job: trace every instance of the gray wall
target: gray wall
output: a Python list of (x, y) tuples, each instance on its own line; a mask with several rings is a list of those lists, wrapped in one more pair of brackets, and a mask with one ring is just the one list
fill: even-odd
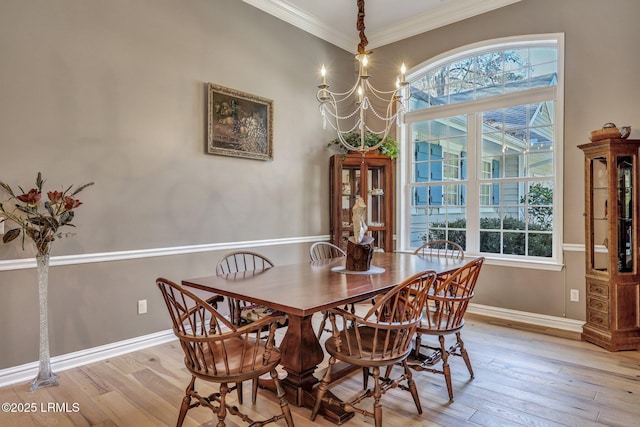
[[(96, 185), (81, 194), (84, 205), (77, 210), (77, 236), (55, 243), (53, 256), (104, 253), (243, 241), (310, 237), (328, 235), (328, 155), (325, 146), (332, 134), (322, 130), (314, 97), (322, 62), (332, 69), (332, 76), (347, 75), (353, 70), (353, 56), (237, 0), (55, 0), (3, 0), (0, 11), (0, 181), (30, 187), (38, 170), (43, 172), (49, 188), (94, 181)], [(376, 50), (376, 64), (419, 63), (439, 53), (480, 40), (527, 33), (566, 32), (565, 123), (565, 243), (583, 245), (583, 156), (576, 146), (587, 141), (588, 132), (608, 121), (635, 126), (640, 88), (635, 72), (640, 31), (634, 21), (640, 14), (640, 2), (633, 0), (524, 0), (520, 3)], [(153, 279), (161, 275), (174, 280), (211, 273), (219, 252), (191, 254), (53, 267), (50, 274), (51, 355), (63, 354), (167, 329), (169, 323)], [(275, 100), (274, 161), (268, 162), (205, 155), (205, 82), (212, 82)], [(568, 288), (579, 288), (584, 298), (584, 253), (565, 252), (566, 269), (559, 273), (484, 266), (476, 303), (584, 320), (584, 303), (568, 303)], [(37, 294), (34, 269), (0, 270), (0, 369), (37, 360), (38, 351)], [(280, 264), (306, 259), (307, 243), (258, 248)], [(33, 251), (22, 251), (19, 244), (0, 245), (0, 262), (33, 257)], [(136, 316), (136, 299), (149, 300), (149, 315)], [(374, 86), (393, 71), (376, 68)]]
[[(320, 65), (325, 63), (341, 74), (352, 72), (352, 55), (237, 0), (26, 0), (2, 0), (0, 10), (0, 180), (15, 186), (31, 187), (39, 170), (44, 175), (48, 189), (93, 181), (97, 184), (79, 195), (84, 204), (76, 212), (76, 236), (55, 242), (52, 256), (77, 255), (275, 239), (311, 238), (328, 234), (328, 152), (325, 144), (334, 136), (323, 130), (315, 99)], [(170, 328), (168, 317), (153, 279), (161, 275), (172, 280), (210, 274), (222, 252), (52, 267), (50, 274), (50, 329), (52, 357)], [(211, 82), (274, 100), (274, 161), (260, 161), (205, 154), (206, 104), (205, 82)], [(0, 271), (0, 369), (38, 360), (37, 291), (35, 269)], [(279, 264), (307, 259), (308, 243), (258, 248)], [(35, 256), (31, 248), (23, 252), (18, 242), (0, 246), (0, 262)], [(136, 300), (148, 298), (149, 314), (136, 315)]]

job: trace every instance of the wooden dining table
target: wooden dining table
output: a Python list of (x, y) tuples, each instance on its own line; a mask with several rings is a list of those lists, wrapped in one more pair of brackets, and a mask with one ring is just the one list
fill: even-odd
[[(319, 381), (315, 374), (317, 366), (324, 360), (324, 353), (312, 324), (312, 315), (317, 312), (374, 297), (387, 291), (404, 280), (420, 272), (432, 270), (439, 274), (449, 273), (466, 264), (466, 260), (456, 260), (399, 253), (374, 253), (369, 272), (348, 272), (344, 270), (345, 258), (281, 265), (265, 269), (182, 280), (184, 286), (200, 289), (266, 306), (288, 314), (288, 327), (279, 347), (281, 351), (281, 365), (286, 374), (282, 381), (288, 402), (313, 409), (315, 399), (315, 388)], [(325, 417), (337, 424), (341, 424), (354, 415), (335, 406), (323, 405), (321, 412)]]

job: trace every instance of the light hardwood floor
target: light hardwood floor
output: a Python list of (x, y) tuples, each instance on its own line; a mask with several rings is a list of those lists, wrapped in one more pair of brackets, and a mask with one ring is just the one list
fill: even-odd
[[(481, 318), (468, 315), (463, 337), (469, 350), (476, 377), (471, 381), (461, 358), (452, 359), (455, 401), (449, 404), (443, 377), (425, 373), (415, 373), (424, 411), (422, 415), (418, 415), (408, 393), (392, 389), (383, 398), (384, 425), (392, 427), (431, 426), (640, 426), (640, 351), (610, 353), (598, 347), (570, 337), (560, 337), (513, 325), (506, 327)], [(176, 341), (108, 360), (61, 372), (59, 380), (60, 386), (29, 392), (27, 383), (0, 389), (0, 402), (35, 404), (37, 410), (33, 413), (0, 413), (0, 427), (21, 426), (174, 426), (181, 400), (190, 377), (183, 364), (182, 351)], [(270, 392), (261, 389), (256, 406), (251, 404), (249, 383), (246, 383), (243, 409), (254, 417), (277, 411), (276, 400)], [(338, 396), (346, 398), (356, 394), (361, 384), (361, 373), (356, 373), (335, 384), (333, 390)], [(216, 422), (207, 408), (196, 408), (189, 412), (184, 426), (215, 426)], [(334, 426), (319, 416), (314, 424), (309, 420), (310, 410), (292, 406), (296, 426)], [(357, 427), (374, 425), (372, 420), (357, 415), (344, 425)], [(241, 425), (236, 417), (228, 416), (227, 426)], [(231, 400), (236, 403), (234, 392)]]

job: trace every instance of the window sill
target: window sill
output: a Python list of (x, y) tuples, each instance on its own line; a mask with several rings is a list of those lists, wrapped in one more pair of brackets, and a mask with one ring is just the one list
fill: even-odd
[[(485, 255), (485, 264), (492, 265), (524, 269), (528, 269), (552, 271), (560, 271), (564, 268), (564, 264), (548, 261), (522, 260), (509, 259), (490, 257)], [(468, 254), (468, 256), (472, 257), (475, 255)]]
[[(564, 268), (564, 264), (548, 261), (524, 260), (509, 259), (493, 257), (486, 255), (480, 255), (465, 253), (465, 257), (474, 258), (480, 256), (485, 256), (485, 265), (492, 265), (506, 267), (525, 269), (543, 270), (550, 271), (560, 271)], [(414, 253), (411, 251), (396, 251), (400, 253)]]

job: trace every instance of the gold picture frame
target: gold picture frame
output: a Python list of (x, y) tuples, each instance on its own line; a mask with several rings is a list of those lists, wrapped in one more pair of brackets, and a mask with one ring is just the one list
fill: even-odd
[(273, 101), (262, 97), (211, 83), (207, 83), (207, 117), (208, 126), (207, 153), (212, 154), (261, 160), (273, 160)]

